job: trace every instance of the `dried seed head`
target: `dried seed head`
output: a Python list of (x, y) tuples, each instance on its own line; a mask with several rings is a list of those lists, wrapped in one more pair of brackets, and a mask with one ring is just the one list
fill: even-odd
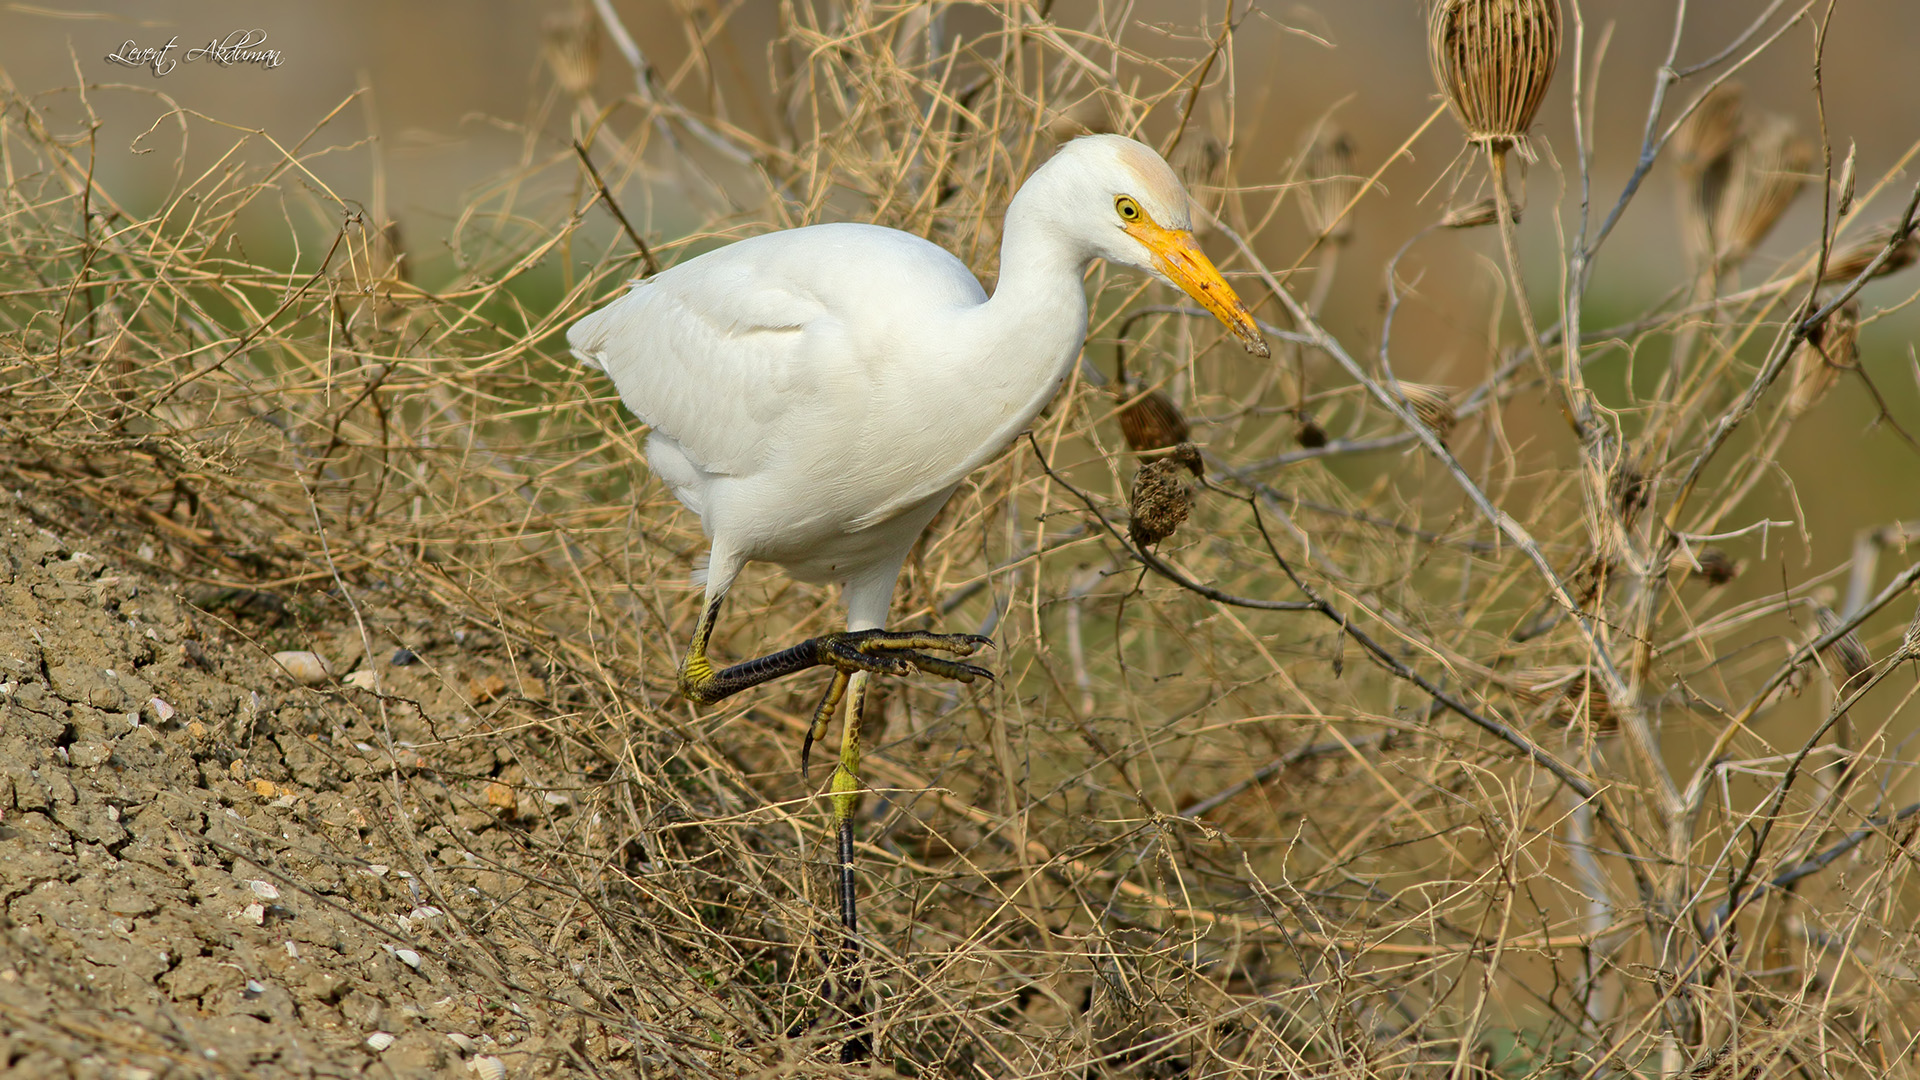
[(1739, 566), (1729, 554), (1720, 548), (1711, 546), (1702, 549), (1695, 555), (1698, 565), (1697, 572), (1705, 579), (1708, 584), (1716, 587), (1730, 582), (1739, 572)]
[(1295, 436), (1299, 445), (1305, 448), (1314, 449), (1325, 446), (1329, 440), (1327, 431), (1312, 416), (1303, 412), (1298, 415)]
[(1671, 144), (1677, 167), (1689, 178), (1697, 177), (1717, 162), (1723, 161), (1738, 141), (1741, 125), (1743, 89), (1739, 83), (1722, 83), (1710, 90), (1675, 133)]
[(1672, 149), (1682, 180), (1681, 212), (1684, 238), (1696, 261), (1704, 262), (1715, 250), (1714, 227), (1733, 167), (1734, 152), (1740, 141), (1743, 89), (1736, 83), (1724, 83), (1710, 91), (1674, 134)]
[(1750, 128), (1735, 150), (1724, 192), (1719, 196), (1712, 221), (1715, 257), (1724, 265), (1734, 265), (1745, 259), (1766, 237), (1807, 182), (1814, 157), (1814, 145), (1796, 133), (1790, 118), (1771, 115), (1763, 117)]
[(1401, 381), (1397, 386), (1417, 418), (1441, 439), (1445, 439), (1457, 422), (1457, 414), (1453, 403), (1445, 387)]
[[(1896, 224), (1891, 222), (1876, 228), (1855, 242), (1831, 254), (1822, 281), (1826, 283), (1849, 282), (1867, 269), (1896, 233)], [(1920, 255), (1920, 233), (1908, 235), (1895, 246), (1888, 258), (1874, 273), (1875, 278), (1892, 274), (1912, 265)]]
[(1576, 722), (1584, 716), (1597, 733), (1617, 729), (1617, 719), (1605, 691), (1592, 669), (1580, 666), (1551, 666), (1516, 672), (1513, 690), (1516, 697), (1530, 705), (1549, 705), (1551, 717), (1562, 723)]
[(1908, 658), (1920, 658), (1920, 606), (1917, 605), (1915, 613), (1904, 635), (1901, 647), (1901, 653)]
[(1189, 515), (1192, 499), (1182, 472), (1188, 466), (1176, 457), (1170, 456), (1147, 462), (1137, 473), (1130, 492), (1129, 534), (1136, 545), (1146, 546), (1158, 543), (1174, 533)]
[(1835, 183), (1836, 194), (1834, 214), (1836, 219), (1844, 219), (1852, 205), (1855, 189), (1857, 161), (1857, 145), (1850, 140), (1847, 156), (1844, 160), (1840, 174)]
[(596, 83), (599, 67), (600, 24), (591, 6), (578, 2), (570, 10), (549, 15), (543, 22), (544, 56), (562, 90), (575, 99), (585, 97)]
[[(1871, 667), (1871, 658), (1855, 631), (1849, 631), (1822, 650), (1828, 661), (1837, 667), (1839, 674), (1837, 681), (1843, 687)], [(1842, 621), (1833, 610), (1823, 604), (1815, 607), (1815, 616), (1819, 637), (1830, 635), (1842, 625)]]
[(1188, 441), (1190, 432), (1188, 423), (1169, 397), (1157, 389), (1150, 389), (1136, 395), (1122, 406), (1118, 417), (1123, 436), (1130, 449), (1136, 453), (1158, 450)]
[[(1494, 223), (1498, 217), (1497, 199), (1489, 197), (1466, 206), (1449, 209), (1443, 216), (1439, 223), (1441, 227), (1452, 229), (1474, 228)], [(1510, 209), (1511, 220), (1517, 224), (1521, 219), (1521, 208), (1513, 205)]]
[(1551, 83), (1560, 51), (1561, 19), (1558, 0), (1433, 0), (1429, 16), (1428, 52), (1433, 75), (1470, 140), (1498, 147), (1518, 145), (1526, 155), (1525, 137)]
[(1361, 178), (1354, 174), (1353, 155), (1350, 142), (1344, 132), (1331, 125), (1323, 125), (1302, 151), (1299, 175), (1305, 186), (1300, 205), (1303, 218), (1309, 231), (1337, 242), (1344, 241), (1351, 235), (1352, 217), (1343, 213), (1360, 189)]
[(1785, 408), (1789, 419), (1799, 418), (1816, 406), (1832, 388), (1842, 372), (1853, 367), (1858, 354), (1858, 306), (1850, 301), (1830, 314), (1823, 324), (1797, 346), (1793, 359), (1790, 389)]

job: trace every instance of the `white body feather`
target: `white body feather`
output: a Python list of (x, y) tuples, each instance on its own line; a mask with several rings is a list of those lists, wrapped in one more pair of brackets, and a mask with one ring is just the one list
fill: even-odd
[(1114, 195), (1129, 190), (1165, 223), (1187, 227), (1186, 195), (1158, 155), (1118, 136), (1074, 142), (1028, 179), (1007, 211), (999, 285), (991, 300), (960, 260), (918, 236), (872, 225), (828, 224), (762, 235), (704, 254), (647, 279), (568, 329), (575, 356), (610, 375), (628, 407), (652, 428), (647, 447), (652, 470), (697, 514), (713, 543), (707, 578), (708, 601), (724, 593), (745, 561), (772, 561), (802, 580), (846, 583), (850, 627), (883, 626), (900, 566), (916, 538), (964, 477), (998, 453), (1027, 426), (1064, 383), (1087, 330), (1084, 267), (1097, 256), (1153, 269), (1111, 218)]

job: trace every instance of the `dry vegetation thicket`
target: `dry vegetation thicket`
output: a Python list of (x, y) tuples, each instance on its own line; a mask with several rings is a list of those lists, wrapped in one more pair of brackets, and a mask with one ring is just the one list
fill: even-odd
[[(1430, 6), (1436, 68), (1472, 138), (1390, 265), (1338, 269), (1384, 286), (1384, 322), (1337, 336), (1316, 320), (1342, 244), (1386, 179), (1424, 188), (1433, 166), (1351, 144), (1322, 122), (1286, 174), (1246, 176), (1233, 151), (1254, 136), (1234, 25), (1146, 26), (1124, 5), (962, 7), (794, 2), (765, 42), (718, 5), (683, 4), (688, 59), (657, 68), (605, 3), (565, 10), (547, 24), (545, 96), (522, 119), (524, 166), (481, 185), (444, 240), (317, 173), (323, 156), (370, 160), (349, 101), (299, 137), (234, 130), (131, 85), (6, 92), (0, 142), (9, 198), (0, 225), (0, 469), (7, 485), (70, 498), (145, 539), (112, 550), (183, 585), (292, 600), (308, 622), (268, 627), (240, 608), (219, 617), (262, 648), (297, 646), (303, 625), (404, 643), (419, 627), (382, 622), (403, 602), (497, 641), (514, 690), (466, 696), (455, 729), (427, 726), (372, 678), (313, 691), (411, 743), (387, 757), (379, 797), (433, 840), (410, 848), (418, 881), (459, 893), (480, 833), (512, 834), (511, 888), (484, 925), (455, 920), (433, 957), (470, 971), (515, 956), (499, 992), (569, 1001), (653, 1074), (834, 1067), (828, 819), (796, 756), (816, 685), (799, 679), (699, 715), (674, 695), (675, 660), (696, 615), (699, 527), (640, 465), (640, 435), (605, 383), (562, 357), (559, 330), (630, 277), (732, 237), (825, 219), (869, 219), (930, 236), (991, 277), (1001, 207), (1058, 138), (1089, 127), (1137, 133), (1169, 150), (1206, 207), (1204, 239), (1289, 352), (1255, 370), (1211, 323), (1131, 275), (1097, 269), (1089, 363), (1033, 433), (965, 484), (911, 559), (893, 621), (993, 634), (1000, 681), (982, 689), (893, 681), (874, 710), (861, 876), (879, 1065), (919, 1076), (1920, 1075), (1912, 655), (1916, 522), (1881, 522), (1836, 566), (1798, 559), (1821, 522), (1767, 516), (1796, 486), (1918, 455), (1891, 414), (1874, 438), (1828, 448), (1817, 475), (1792, 476), (1780, 449), (1839, 384), (1900, 376), (1873, 323), (1907, 294), (1860, 290), (1913, 260), (1912, 144), (1884, 176), (1856, 176), (1842, 138), (1742, 108), (1738, 77), (1766, 49), (1820, 61), (1827, 4), (1773, 4), (1736, 40), (1699, 43), (1672, 27), (1620, 27), (1674, 39), (1653, 83), (1643, 155), (1620, 193), (1591, 182), (1599, 38), (1577, 4), (1442, 0)], [(1650, 172), (1677, 185), (1688, 275), (1624, 324), (1596, 326), (1585, 311), (1591, 275)], [(1499, 262), (1508, 298), (1456, 320), (1489, 324), (1484, 358), (1453, 387), (1413, 382), (1433, 366), (1393, 325), (1427, 304), (1411, 260), (1450, 245)], [(1151, 394), (1158, 423), (1190, 428), (1207, 476), (1162, 469), (1192, 505), (1177, 531), (1144, 548), (1129, 540), (1127, 498), (1140, 463), (1119, 416)], [(718, 655), (742, 657), (834, 625), (838, 597), (764, 572), (743, 580)], [(114, 138), (146, 150), (156, 177), (191, 144), (221, 148), (212, 169), (179, 169), (137, 202), (94, 181), (93, 154)], [(1533, 178), (1575, 193), (1554, 266), (1521, 264), (1517, 234), (1556, 227), (1507, 158), (1518, 146)], [(1540, 102), (1573, 112), (1574, 146), (1522, 145)], [(145, 101), (150, 131), (95, 126), (93, 108), (107, 96)], [(604, 1039), (557, 1055), (553, 1068), (613, 1068)], [(1794, 201), (1819, 203), (1818, 232), (1771, 235)], [(1585, 380), (1609, 363), (1634, 376), (1606, 395)], [(1123, 343), (1131, 379), (1113, 387), (1099, 370)], [(1293, 202), (1316, 228), (1304, 250), (1286, 233)], [(478, 815), (502, 784), (529, 797)], [(292, 857), (262, 832), (249, 858)]]

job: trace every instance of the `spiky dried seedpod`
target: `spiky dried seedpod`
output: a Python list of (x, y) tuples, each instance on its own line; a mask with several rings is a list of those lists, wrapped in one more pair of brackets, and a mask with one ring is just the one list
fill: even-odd
[[(1448, 209), (1438, 224), (1443, 228), (1456, 229), (1474, 228), (1494, 223), (1498, 217), (1497, 199), (1489, 197), (1465, 206)], [(1521, 208), (1516, 206), (1510, 209), (1511, 220), (1517, 224), (1521, 219)]]
[[(1849, 282), (1867, 269), (1896, 234), (1897, 225), (1891, 222), (1878, 227), (1845, 248), (1831, 253), (1822, 280), (1824, 284)], [(1874, 273), (1875, 278), (1893, 274), (1913, 264), (1920, 255), (1920, 234), (1910, 233), (1894, 246), (1887, 259)]]
[(1785, 407), (1787, 417), (1795, 420), (1815, 407), (1831, 389), (1843, 371), (1853, 368), (1858, 354), (1857, 346), (1859, 313), (1857, 304), (1850, 301), (1836, 310), (1798, 345), (1793, 358), (1790, 388)]
[(1343, 131), (1331, 125), (1323, 125), (1303, 148), (1298, 175), (1305, 186), (1299, 202), (1303, 219), (1310, 233), (1326, 236), (1330, 241), (1343, 242), (1351, 236), (1352, 216), (1344, 212), (1360, 190), (1361, 180), (1354, 172), (1353, 153), (1350, 141)]
[(600, 22), (589, 4), (575, 3), (570, 10), (549, 15), (543, 22), (543, 54), (561, 89), (575, 99), (585, 97), (596, 83), (599, 69)]
[[(1838, 668), (1839, 676), (1835, 681), (1843, 687), (1871, 667), (1871, 658), (1855, 631), (1849, 631), (1822, 650), (1827, 659)], [(1818, 637), (1826, 637), (1844, 625), (1834, 610), (1822, 604), (1815, 607), (1815, 618), (1818, 629)]]
[(1738, 264), (1762, 243), (1808, 181), (1816, 150), (1811, 142), (1796, 133), (1793, 122), (1784, 116), (1766, 115), (1749, 128), (1734, 153), (1725, 191), (1718, 199), (1712, 223), (1715, 257), (1724, 265)]
[(1445, 387), (1401, 381), (1397, 385), (1402, 395), (1418, 419), (1444, 441), (1457, 422), (1457, 414), (1452, 400)]
[(1525, 137), (1553, 79), (1560, 50), (1561, 18), (1558, 0), (1433, 0), (1429, 14), (1428, 53), (1434, 77), (1470, 140), (1495, 147), (1518, 146), (1525, 152)]
[(1158, 450), (1188, 442), (1190, 434), (1189, 424), (1171, 399), (1158, 389), (1148, 389), (1133, 396), (1122, 405), (1118, 417), (1123, 436), (1130, 450), (1136, 453)]
[[(1135, 544), (1143, 547), (1157, 543), (1172, 535), (1189, 516), (1192, 500), (1183, 472), (1191, 469), (1185, 454), (1177, 453), (1145, 463), (1137, 473), (1130, 491), (1129, 535)], [(1196, 461), (1199, 455), (1194, 451), (1191, 457)]]
[(1920, 658), (1920, 606), (1917, 606), (1914, 615), (1905, 632), (1900, 650), (1903, 656), (1910, 658)]

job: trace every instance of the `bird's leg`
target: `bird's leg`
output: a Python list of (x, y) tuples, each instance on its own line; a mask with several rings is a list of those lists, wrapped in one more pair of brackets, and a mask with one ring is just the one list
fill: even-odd
[(846, 714), (843, 724), (840, 757), (829, 786), (837, 831), (840, 862), (840, 908), (843, 936), (839, 965), (842, 972), (840, 995), (852, 1034), (842, 1046), (840, 1056), (843, 1064), (867, 1059), (872, 1053), (872, 1035), (863, 1025), (867, 1014), (864, 989), (858, 968), (860, 951), (854, 870), (854, 821), (860, 794), (858, 775), (861, 751), (861, 727), (870, 672), (862, 671), (836, 677), (836, 687), (845, 679)]

